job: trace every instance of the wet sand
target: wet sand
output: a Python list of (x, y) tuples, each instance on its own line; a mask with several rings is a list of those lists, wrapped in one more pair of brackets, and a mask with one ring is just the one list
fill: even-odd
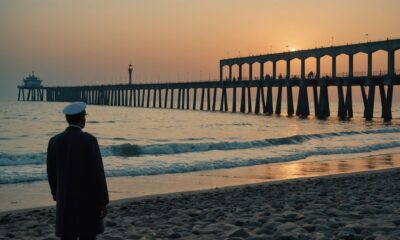
[[(109, 213), (106, 219), (106, 232), (98, 238), (101, 239), (237, 239), (400, 239), (400, 168), (393, 169), (347, 174), (265, 183), (188, 193), (177, 193), (160, 196), (144, 197), (112, 203), (109, 207)], [(54, 208), (39, 208), (34, 210), (5, 213), (0, 214), (0, 239), (54, 239)]]
[[(180, 174), (170, 174), (154, 176), (130, 177), (107, 178), (111, 201), (160, 194), (204, 190), (226, 187), (264, 182), (329, 175), (400, 167), (400, 154), (385, 154), (383, 150), (381, 155), (370, 156), (366, 157), (355, 156), (355, 158), (349, 158), (349, 154), (345, 156), (335, 155), (328, 161), (321, 161), (316, 157), (300, 161), (270, 164), (228, 169), (208, 171), (203, 171)], [(37, 183), (22, 184), (0, 185), (0, 212), (31, 208), (51, 206), (55, 204), (50, 196), (49, 187), (47, 182), (35, 182)]]

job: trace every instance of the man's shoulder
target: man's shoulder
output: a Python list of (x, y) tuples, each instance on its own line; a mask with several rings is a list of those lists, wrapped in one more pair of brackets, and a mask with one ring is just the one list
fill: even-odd
[(60, 132), (62, 133), (59, 133), (50, 138), (49, 142), (53, 142), (60, 138), (64, 135), (64, 132)]
[(88, 140), (92, 141), (96, 141), (97, 143), (97, 138), (91, 134), (86, 132), (83, 132), (83, 134)]

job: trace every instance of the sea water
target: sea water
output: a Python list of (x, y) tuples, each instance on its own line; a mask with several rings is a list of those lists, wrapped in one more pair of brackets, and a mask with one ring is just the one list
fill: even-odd
[[(354, 157), (353, 155), (368, 156), (383, 152), (388, 153), (400, 153), (400, 106), (393, 104), (393, 119), (391, 123), (385, 123), (379, 118), (380, 114), (375, 112), (376, 118), (371, 122), (366, 122), (362, 117), (363, 109), (361, 103), (354, 103), (355, 117), (349, 121), (339, 121), (333, 112), (329, 120), (318, 120), (312, 117), (305, 119), (294, 117), (200, 111), (102, 106), (88, 106), (87, 124), (84, 130), (96, 136), (99, 142), (107, 176), (112, 177), (156, 175), (171, 173), (184, 173), (203, 170), (223, 169), (281, 162), (282, 163), (303, 160), (311, 157), (320, 161), (328, 161), (335, 155)], [(48, 141), (51, 137), (63, 131), (68, 126), (61, 111), (67, 103), (29, 102), (3, 101), (0, 105), (0, 184), (7, 184), (46, 181), (46, 153)]]

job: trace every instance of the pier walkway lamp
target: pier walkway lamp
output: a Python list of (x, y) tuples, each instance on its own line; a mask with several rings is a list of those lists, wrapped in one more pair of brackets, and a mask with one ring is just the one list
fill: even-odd
[(133, 84), (132, 83), (132, 73), (133, 69), (132, 64), (129, 64), (128, 68), (129, 76), (129, 85)]

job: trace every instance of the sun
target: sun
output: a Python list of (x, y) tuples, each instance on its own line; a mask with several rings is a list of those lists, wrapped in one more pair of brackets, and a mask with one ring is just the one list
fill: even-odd
[(291, 52), (295, 52), (296, 50), (296, 48), (291, 48), (290, 50)]

